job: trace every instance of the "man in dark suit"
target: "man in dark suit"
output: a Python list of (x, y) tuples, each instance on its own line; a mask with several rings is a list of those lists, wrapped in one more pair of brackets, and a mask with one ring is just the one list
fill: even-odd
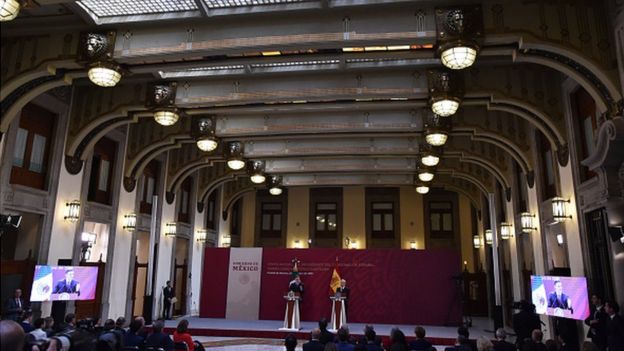
[(303, 344), (303, 351), (324, 351), (325, 347), (325, 345), (321, 343), (319, 339), (321, 334), (320, 328), (316, 328), (311, 331), (311, 340), (308, 342)]
[(585, 321), (585, 324), (590, 327), (586, 337), (590, 339), (601, 351), (606, 349), (606, 325), (608, 317), (604, 310), (602, 298), (594, 294), (591, 298), (590, 313), (588, 317)]
[(571, 309), (571, 300), (567, 295), (562, 292), (562, 285), (561, 281), (557, 280), (554, 284), (555, 291), (548, 295), (548, 307), (550, 308)]
[(529, 342), (525, 342), (521, 351), (547, 351), (546, 345), (543, 342), (543, 333), (540, 329), (536, 329), (532, 331), (531, 335), (531, 339)]
[(302, 297), (304, 290), (304, 284), (303, 284), (299, 275), (297, 275), (294, 280), (290, 283), (289, 287), (289, 291), (291, 291), (295, 293), (299, 293), (301, 297)]
[(76, 293), (80, 297), (80, 283), (73, 279), (74, 275), (74, 271), (71, 267), (65, 271), (65, 278), (57, 282), (54, 289), (52, 293), (54, 294), (69, 293)]
[(166, 351), (172, 351), (174, 348), (174, 344), (170, 336), (163, 332), (164, 326), (164, 321), (158, 320), (154, 322), (152, 327), (153, 331), (145, 340), (145, 347), (161, 348)]
[(344, 302), (345, 306), (345, 312), (347, 315), (347, 319), (348, 317), (348, 305), (350, 289), (346, 286), (346, 281), (345, 279), (341, 279), (340, 283), (340, 287), (336, 289), (336, 293), (341, 293), (342, 296), (346, 298)]
[(22, 293), (22, 289), (15, 289), (13, 298), (9, 298), (5, 303), (6, 319), (12, 320), (14, 321), (21, 322), (20, 320), (23, 313), (26, 308), (25, 307), (23, 299), (21, 297)]
[(319, 341), (324, 345), (325, 345), (330, 342), (334, 342), (334, 334), (330, 332), (327, 330), (328, 322), (326, 318), (321, 318), (318, 323), (321, 334), (319, 338)]
[(174, 296), (174, 292), (170, 281), (166, 281), (166, 285), (163, 289), (163, 318), (167, 320), (167, 319), (171, 319), (171, 303)]
[(417, 326), (414, 330), (416, 337), (417, 338), (409, 343), (409, 350), (418, 351), (432, 351), (432, 345), (429, 341), (425, 339), (426, 334), (426, 330), (421, 326)]
[(497, 340), (493, 342), (494, 350), (495, 351), (516, 351), (516, 346), (513, 344), (506, 341), (506, 337), (507, 337), (506, 331), (502, 328), (498, 328), (495, 333), (496, 339)]
[(607, 351), (624, 351), (624, 320), (619, 314), (619, 305), (614, 301), (607, 301), (605, 304), (605, 311), (608, 316), (606, 327), (607, 347)]

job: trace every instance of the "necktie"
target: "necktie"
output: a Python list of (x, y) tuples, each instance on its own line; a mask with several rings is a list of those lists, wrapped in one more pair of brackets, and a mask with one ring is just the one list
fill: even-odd
[(19, 308), (21, 309), (22, 305), (21, 307), (21, 302), (19, 298), (16, 298), (16, 301)]

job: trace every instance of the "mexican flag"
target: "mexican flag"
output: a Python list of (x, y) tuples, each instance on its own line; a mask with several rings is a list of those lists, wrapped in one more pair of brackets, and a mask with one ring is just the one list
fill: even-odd
[(335, 294), (337, 289), (340, 287), (341, 278), (338, 272), (338, 259), (336, 258), (335, 264), (333, 270), (330, 282), (330, 294)]

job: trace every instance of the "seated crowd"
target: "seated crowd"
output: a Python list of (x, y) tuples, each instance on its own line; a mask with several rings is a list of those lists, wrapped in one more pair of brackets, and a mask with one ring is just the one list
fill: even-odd
[(116, 320), (108, 319), (103, 324), (92, 319), (86, 319), (77, 322), (74, 314), (67, 314), (63, 322), (56, 325), (51, 317), (37, 319), (31, 324), (31, 312), (24, 312), (21, 324), (11, 320), (0, 320), (0, 335), (1, 345), (0, 350), (51, 351), (127, 351), (132, 350), (161, 351), (204, 351), (204, 346), (193, 339), (189, 332), (189, 322), (185, 319), (181, 320), (171, 336), (164, 329), (164, 320), (155, 320), (149, 329), (145, 327), (145, 321), (143, 317), (136, 317), (127, 325), (125, 317), (120, 317)]

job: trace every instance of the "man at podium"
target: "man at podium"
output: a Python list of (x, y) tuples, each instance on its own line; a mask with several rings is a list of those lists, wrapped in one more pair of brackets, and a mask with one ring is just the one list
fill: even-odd
[(303, 284), (299, 275), (297, 275), (294, 280), (291, 281), (289, 287), (289, 291), (296, 293), (299, 293), (301, 298), (303, 294), (304, 290), (304, 284)]
[(346, 282), (347, 283), (345, 279), (341, 279), (340, 283), (340, 287), (336, 288), (336, 293), (341, 293), (342, 296), (346, 298), (344, 302), (345, 306), (345, 312), (348, 312), (348, 305), (349, 295), (350, 289), (346, 286)]

